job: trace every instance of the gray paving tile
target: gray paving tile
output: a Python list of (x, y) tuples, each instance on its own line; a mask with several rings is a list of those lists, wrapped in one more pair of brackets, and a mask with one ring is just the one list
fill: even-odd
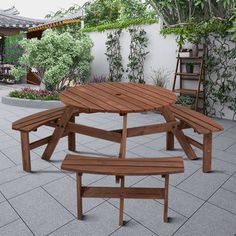
[(227, 150), (227, 152), (234, 154), (236, 153), (236, 142), (234, 145), (230, 146)]
[(232, 177), (221, 187), (225, 189), (233, 192), (236, 193), (236, 176)]
[[(1, 149), (1, 152), (5, 155), (12, 161), (16, 164), (21, 164), (22, 162), (21, 146), (20, 143), (18, 143), (14, 145), (13, 144), (9, 147)], [(35, 154), (35, 153), (31, 151), (31, 160), (33, 160), (37, 158), (39, 158), (39, 156)]]
[[(65, 177), (65, 178), (60, 179), (44, 186), (43, 187), (45, 190), (59, 202), (72, 213), (76, 216), (77, 216), (77, 198), (76, 185), (76, 181), (69, 177)], [(83, 212), (86, 212), (100, 204), (105, 201), (103, 199), (91, 198), (84, 198), (83, 201)]]
[(2, 194), (0, 192), (0, 203), (6, 200)]
[[(176, 186), (182, 182), (190, 176), (195, 172), (201, 168), (201, 167), (193, 163), (196, 161), (190, 160), (186, 160), (185, 158), (184, 163), (184, 173), (182, 173), (170, 175), (170, 184), (174, 186)], [(161, 176), (152, 176), (160, 180), (162, 180)]]
[(236, 128), (235, 127), (230, 129), (229, 129), (223, 132), (221, 135), (229, 138), (236, 139)]
[(31, 232), (23, 222), (19, 219), (5, 226), (0, 228), (0, 235), (5, 236), (33, 236), (33, 234)]
[(130, 149), (130, 151), (138, 156), (147, 157), (162, 157), (167, 156), (165, 152), (163, 151), (155, 150), (149, 147), (142, 145), (140, 145), (134, 148)]
[(152, 141), (145, 143), (144, 146), (150, 148), (150, 149), (159, 150), (165, 150), (166, 144), (166, 139), (161, 137), (162, 138), (152, 140)]
[(110, 145), (105, 147), (98, 150), (96, 151), (99, 152), (101, 155), (118, 157), (119, 153), (119, 146), (116, 144), (112, 144)]
[(15, 164), (2, 153), (0, 151), (0, 171), (4, 169), (6, 169), (10, 167), (15, 166)]
[[(24, 171), (23, 170), (22, 165), (16, 165), (18, 166), (11, 167), (11, 168), (0, 171), (0, 185), (1, 185), (8, 182), (12, 181), (16, 179), (24, 176), (27, 175), (32, 174)], [(36, 171), (42, 170), (51, 166), (51, 165), (49, 162), (39, 159), (35, 160), (34, 159), (31, 163), (32, 171), (34, 172), (38, 172)]]
[(92, 141), (85, 144), (85, 146), (91, 148), (89, 149), (98, 150), (104, 148), (109, 147), (109, 146), (114, 144), (114, 142), (112, 142), (104, 140), (99, 139), (97, 140), (95, 141), (97, 142)]
[(0, 203), (0, 213), (1, 211), (0, 218), (0, 227), (1, 227), (19, 218), (19, 217), (14, 210), (10, 205), (9, 203), (5, 201), (5, 202)]
[(209, 202), (233, 213), (236, 215), (236, 194), (231, 192), (227, 190), (225, 190), (221, 188), (209, 199)]
[[(157, 234), (161, 236), (168, 235), (168, 236), (173, 234), (182, 224), (184, 224), (187, 219), (183, 216), (169, 209), (168, 215), (169, 217), (169, 223), (164, 223), (163, 220), (163, 205), (153, 200), (141, 200), (137, 199), (133, 200), (129, 199), (125, 200), (125, 207), (124, 211), (130, 216), (143, 225)], [(118, 200), (117, 200), (111, 199), (113, 200), (109, 200), (113, 204), (118, 206)]]
[(155, 234), (149, 230), (133, 220), (129, 221), (124, 227), (120, 227), (118, 230), (111, 234), (113, 236), (122, 236), (126, 235), (131, 236), (153, 236), (157, 234)]
[(27, 175), (7, 183), (0, 185), (0, 190), (4, 195), (7, 199), (11, 198), (18, 195), (33, 189), (42, 185), (50, 182), (64, 176), (64, 174), (60, 172), (54, 167), (50, 167), (48, 168), (43, 170), (43, 171)]
[[(92, 183), (102, 179), (107, 176), (103, 175), (99, 175), (89, 174), (83, 174), (82, 181), (83, 181), (83, 185), (88, 185), (92, 184)], [(76, 179), (76, 175), (77, 174), (73, 173), (69, 175), (74, 179), (75, 181)]]
[[(236, 163), (227, 162), (226, 160), (221, 160), (224, 158), (220, 159), (217, 159), (213, 157), (212, 160), (212, 172), (217, 172), (226, 174), (231, 175), (236, 171)], [(199, 165), (202, 169), (203, 161), (202, 157), (196, 160), (192, 160), (192, 163)]]
[(15, 146), (20, 145), (20, 143), (14, 139), (12, 137), (11, 139), (6, 141), (0, 142), (0, 150), (7, 149), (8, 148), (12, 148), (10, 147)]
[(229, 177), (229, 176), (220, 172), (202, 173), (202, 170), (199, 170), (187, 179), (181, 183), (178, 187), (179, 188), (196, 196), (200, 198), (205, 200), (209, 198)]
[(214, 140), (213, 138), (213, 147), (216, 149), (222, 150), (222, 151), (227, 149), (231, 146), (236, 143), (235, 139), (230, 138), (226, 137), (219, 135), (221, 136), (217, 136)]
[(180, 228), (176, 234), (173, 235), (178, 236), (203, 236), (201, 235), (208, 236), (231, 236), (235, 235), (236, 229), (236, 216), (222, 209), (216, 207), (210, 204), (206, 204), (191, 218), (190, 218), (184, 226)]
[[(170, 186), (169, 191), (169, 207), (174, 210), (183, 215), (187, 217), (189, 217), (205, 202), (194, 196), (192, 195), (187, 193), (174, 187)], [(155, 178), (151, 177), (148, 177), (133, 186), (134, 187), (146, 187), (163, 188), (164, 186), (164, 182), (160, 181)], [(163, 204), (163, 200), (159, 200), (159, 202)]]
[[(95, 186), (105, 186), (110, 187), (108, 186), (115, 187), (119, 187), (120, 185), (121, 184), (116, 184), (115, 177), (116, 176), (108, 176), (104, 178), (100, 180), (99, 180), (93, 184), (90, 185)], [(126, 176), (125, 179), (125, 186), (127, 186), (128, 187), (137, 183), (141, 180), (147, 177), (143, 176)]]
[(224, 161), (229, 162), (236, 164), (236, 155), (228, 152), (226, 151), (222, 151), (214, 149), (213, 150), (213, 155), (212, 153), (213, 158), (216, 158)]
[(62, 226), (72, 220), (75, 217), (71, 214), (42, 189), (39, 188), (19, 196), (11, 200), (10, 201), (13, 206), (33, 232), (34, 234), (39, 235), (45, 235)]
[[(81, 235), (92, 236), (96, 235), (97, 236), (102, 236), (111, 234), (114, 231), (119, 228), (118, 222), (119, 212), (116, 208), (105, 202), (87, 213), (84, 217), (84, 221), (78, 221), (77, 219), (62, 227), (51, 234), (49, 235), (52, 236), (64, 236), (68, 235), (68, 231), (70, 236), (76, 236)], [(126, 216), (123, 218), (127, 221), (131, 219), (130, 218)]]

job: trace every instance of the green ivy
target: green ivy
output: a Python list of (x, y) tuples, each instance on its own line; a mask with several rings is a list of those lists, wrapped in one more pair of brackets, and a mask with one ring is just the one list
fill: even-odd
[(123, 70), (122, 59), (120, 43), (120, 38), (122, 31), (123, 30), (116, 30), (116, 31), (108, 33), (107, 37), (106, 46), (107, 51), (106, 51), (105, 55), (107, 56), (107, 60), (109, 64), (109, 80), (113, 82), (119, 82), (122, 80), (124, 69)]
[(132, 19), (128, 20), (123, 20), (112, 23), (109, 23), (103, 24), (93, 27), (81, 29), (82, 32), (101, 32), (106, 30), (117, 29), (122, 29), (127, 28), (133, 25), (138, 25), (153, 24), (158, 22), (158, 19)]
[(149, 52), (147, 51), (148, 43), (148, 39), (145, 30), (141, 29), (138, 27), (133, 27), (135, 28), (130, 28), (129, 31), (131, 38), (130, 51), (129, 58), (129, 62), (127, 65), (128, 78), (130, 82), (139, 83), (145, 83), (144, 74), (144, 64), (146, 57)]
[(232, 27), (232, 22), (228, 20), (220, 20), (216, 18), (212, 18), (208, 21), (205, 21), (198, 23), (193, 19), (191, 21), (184, 23), (186, 24), (175, 26), (177, 27), (167, 27), (161, 30), (161, 35), (166, 36), (172, 34), (177, 35), (177, 42), (179, 46), (183, 46), (185, 43), (189, 42), (194, 44), (198, 44), (201, 43), (204, 38), (208, 37), (209, 34), (213, 32), (219, 35), (224, 36), (228, 30)]

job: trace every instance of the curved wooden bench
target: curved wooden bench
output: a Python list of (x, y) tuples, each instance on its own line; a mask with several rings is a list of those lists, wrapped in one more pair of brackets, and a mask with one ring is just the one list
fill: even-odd
[[(32, 171), (31, 170), (30, 151), (31, 150), (46, 144), (50, 141), (51, 137), (52, 136), (49, 136), (31, 143), (30, 144), (29, 133), (32, 131), (37, 131), (38, 128), (45, 125), (45, 126), (56, 127), (58, 121), (61, 117), (64, 111), (65, 111), (65, 107), (61, 107), (59, 108), (55, 108), (40, 112), (27, 116), (12, 123), (12, 129), (20, 131), (21, 135), (22, 160), (23, 165), (23, 169), (28, 172)], [(63, 137), (68, 135), (68, 140), (69, 148), (70, 150), (75, 149), (75, 137), (74, 133), (70, 133), (66, 132), (68, 133), (64, 133)], [(74, 121), (74, 117), (72, 117), (70, 121)]]
[[(77, 203), (78, 219), (82, 221), (82, 197), (116, 198), (120, 198), (120, 200), (124, 200), (124, 198), (157, 199), (164, 199), (164, 211), (163, 218), (166, 223), (168, 219), (168, 197), (169, 175), (184, 172), (184, 165), (181, 157), (159, 158), (116, 159), (108, 158), (91, 157), (75, 155), (67, 155), (61, 166), (63, 170), (73, 171), (77, 173)], [(120, 187), (92, 187), (82, 186), (82, 174), (84, 173), (108, 175), (121, 176), (129, 176), (162, 175), (165, 179), (165, 184), (164, 188), (134, 188), (122, 187), (122, 182)], [(123, 226), (123, 205), (120, 209), (120, 217), (119, 224)]]
[[(203, 135), (203, 143), (200, 143), (192, 138), (186, 135), (185, 136), (190, 144), (202, 150), (203, 152), (203, 172), (207, 172), (211, 171), (212, 148), (212, 133), (215, 132), (223, 131), (224, 129), (223, 127), (212, 119), (200, 113), (181, 106), (176, 105), (172, 105), (171, 108), (170, 108), (174, 115), (180, 122), (178, 126), (178, 128), (183, 129), (193, 128), (196, 133)], [(167, 137), (167, 149), (170, 150), (174, 149), (174, 136), (172, 132), (168, 132)]]

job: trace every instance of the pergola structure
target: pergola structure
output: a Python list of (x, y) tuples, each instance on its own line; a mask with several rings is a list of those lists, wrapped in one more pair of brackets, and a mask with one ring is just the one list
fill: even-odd
[(40, 39), (42, 36), (43, 31), (47, 30), (47, 29), (56, 27), (65, 25), (74, 24), (78, 24), (81, 22), (82, 12), (82, 11), (62, 18), (61, 18), (50, 20), (42, 24), (35, 26), (29, 28), (27, 33), (27, 37), (28, 39), (32, 38), (36, 38), (36, 37)]

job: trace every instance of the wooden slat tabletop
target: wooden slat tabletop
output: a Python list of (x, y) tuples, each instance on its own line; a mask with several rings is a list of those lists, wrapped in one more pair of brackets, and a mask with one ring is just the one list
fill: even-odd
[(163, 107), (168, 106), (175, 103), (176, 97), (174, 93), (169, 90), (156, 86), (140, 84), (126, 83), (113, 83), (110, 82), (106, 83), (94, 83), (83, 85), (77, 87), (71, 88), (61, 93), (60, 98), (64, 104), (74, 106), (78, 108), (83, 112), (109, 112), (120, 113), (141, 112), (154, 110), (158, 110)]

